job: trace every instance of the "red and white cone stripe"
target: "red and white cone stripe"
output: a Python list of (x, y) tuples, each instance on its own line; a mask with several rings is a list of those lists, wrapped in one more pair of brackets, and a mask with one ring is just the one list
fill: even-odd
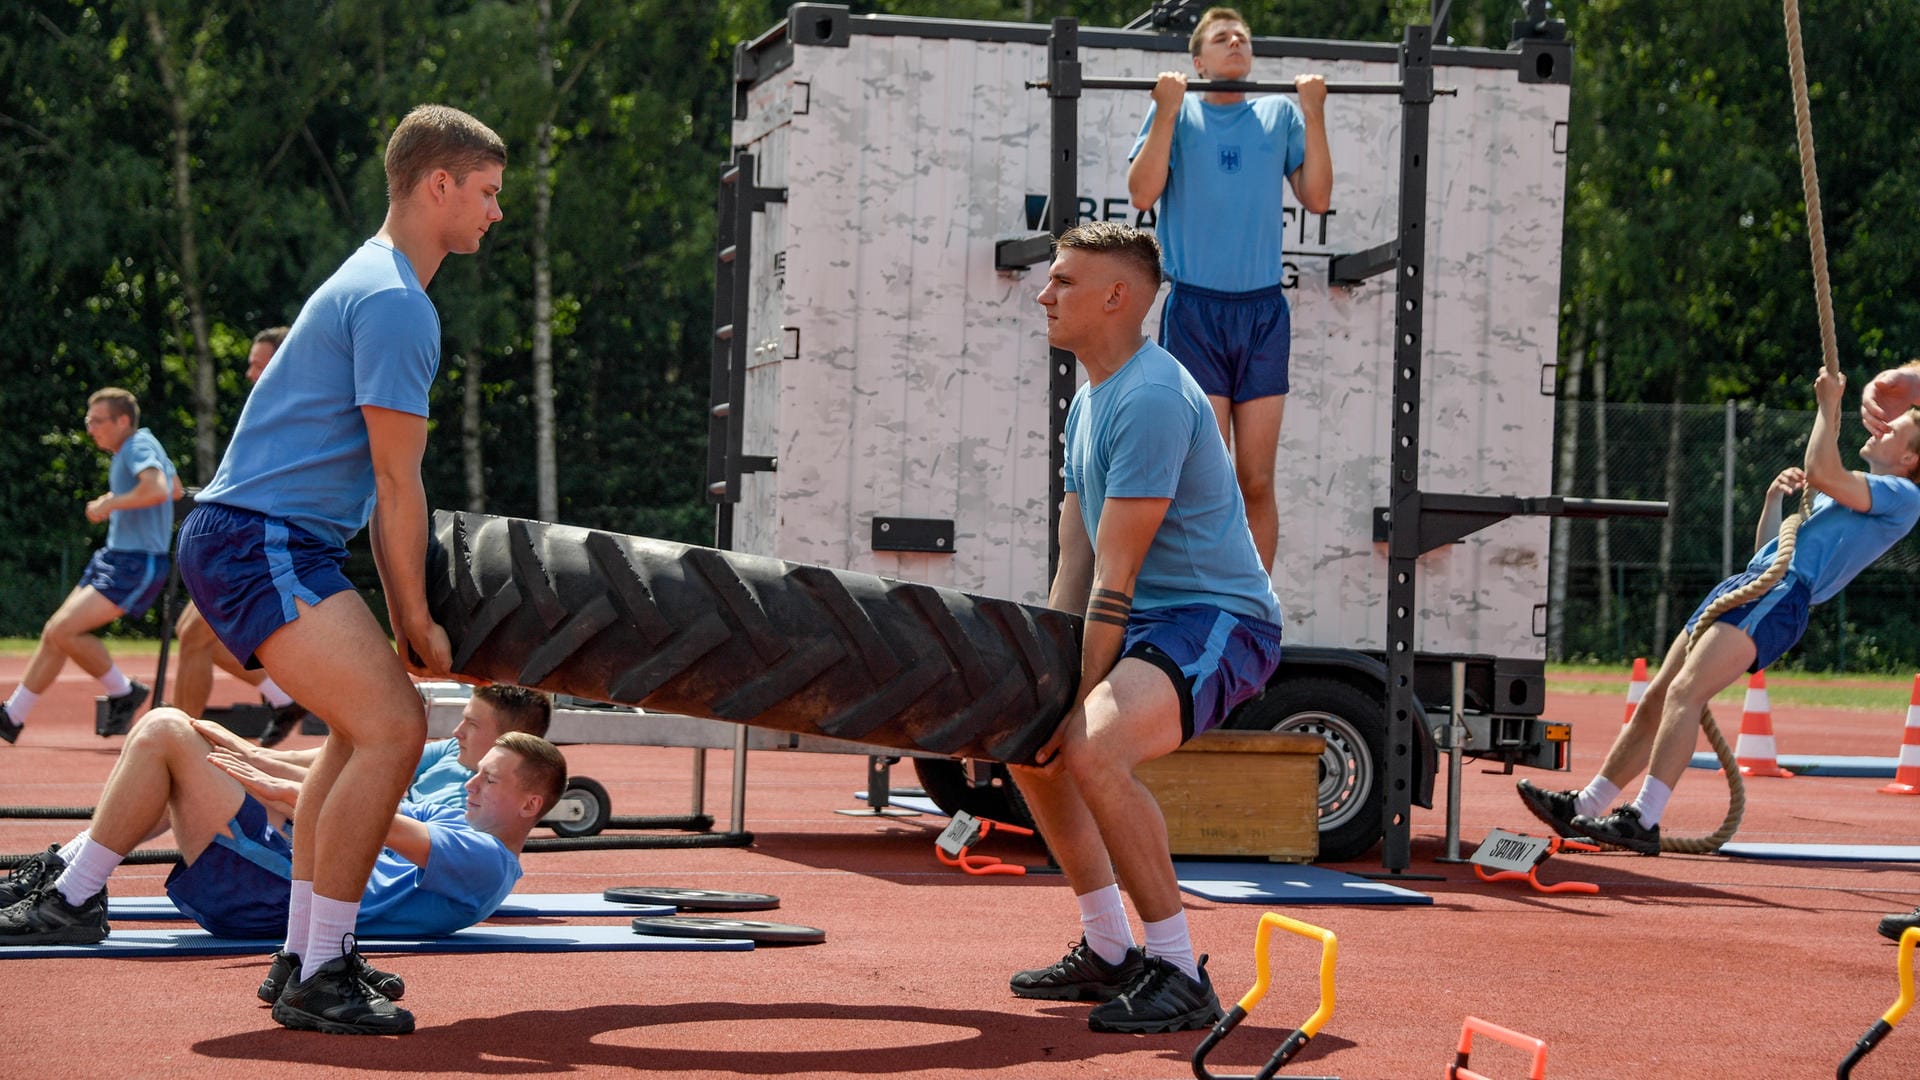
[(1636, 709), (1646, 693), (1649, 683), (1646, 657), (1641, 657), (1634, 660), (1626, 701), (1623, 719), (1623, 727), (1631, 723)]
[(1876, 790), (1886, 794), (1920, 795), (1920, 675), (1916, 675), (1903, 732), (1902, 744), (1898, 759), (1895, 781)]
[(1751, 674), (1745, 699), (1735, 753), (1737, 766), (1744, 776), (1788, 778), (1795, 774), (1778, 766), (1775, 740), (1770, 717), (1770, 702), (1763, 671)]

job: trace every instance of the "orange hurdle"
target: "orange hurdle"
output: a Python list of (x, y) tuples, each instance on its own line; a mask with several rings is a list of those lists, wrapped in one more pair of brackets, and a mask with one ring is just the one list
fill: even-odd
[(1545, 1080), (1546, 1045), (1543, 1040), (1516, 1032), (1470, 1015), (1464, 1022), (1455, 1060), (1445, 1073), (1445, 1080), (1489, 1080), (1486, 1076), (1468, 1068), (1473, 1036), (1478, 1033), (1532, 1054), (1532, 1064), (1526, 1080)]

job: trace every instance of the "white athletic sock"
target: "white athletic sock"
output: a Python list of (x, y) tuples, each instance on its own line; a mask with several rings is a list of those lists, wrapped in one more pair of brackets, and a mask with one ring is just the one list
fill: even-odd
[(302, 954), (303, 961), (301, 978), (303, 982), (313, 977), (320, 967), (345, 954), (343, 939), (354, 931), (360, 905), (358, 901), (339, 901), (315, 893), (311, 899), (311, 911), (306, 952)]
[(1575, 810), (1578, 815), (1593, 817), (1600, 815), (1609, 809), (1620, 793), (1620, 788), (1602, 775), (1597, 775), (1577, 796)]
[(287, 933), (285, 950), (302, 958), (303, 964), (307, 949), (313, 897), (313, 885), (311, 881), (293, 880), (291, 884)]
[(90, 831), (83, 831), (59, 849), (58, 855), (64, 864), (70, 865), (82, 844), (90, 839)]
[(1080, 909), (1084, 935), (1089, 947), (1108, 964), (1118, 964), (1124, 957), (1127, 950), (1135, 945), (1117, 883), (1076, 897)]
[(129, 679), (114, 663), (107, 672), (98, 678), (108, 696), (117, 697), (130, 692), (132, 688)]
[(1183, 910), (1168, 919), (1144, 923), (1147, 952), (1172, 964), (1193, 980), (1200, 981), (1186, 916)]
[(16, 688), (5, 704), (6, 711), (15, 723), (24, 723), (30, 713), (41, 696), (27, 689), (23, 685)]
[(114, 852), (94, 840), (89, 835), (81, 839), (71, 861), (55, 884), (68, 903), (77, 907), (99, 892), (105, 885), (112, 872), (123, 860), (124, 855)]
[(1632, 805), (1638, 811), (1642, 825), (1648, 827), (1656, 826), (1663, 815), (1673, 790), (1667, 785), (1656, 778), (1648, 776)]
[(258, 688), (262, 696), (271, 707), (279, 708), (291, 704), (293, 700), (271, 677), (267, 677), (260, 683)]

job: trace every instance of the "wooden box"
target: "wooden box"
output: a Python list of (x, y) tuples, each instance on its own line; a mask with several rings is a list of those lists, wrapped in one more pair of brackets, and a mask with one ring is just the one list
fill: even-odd
[(1153, 791), (1166, 819), (1172, 853), (1176, 856), (1264, 856), (1277, 861), (1306, 862), (1318, 856), (1318, 765), (1325, 741), (1319, 736), (1298, 732), (1214, 731), (1201, 734), (1170, 755), (1140, 765), (1135, 775)]

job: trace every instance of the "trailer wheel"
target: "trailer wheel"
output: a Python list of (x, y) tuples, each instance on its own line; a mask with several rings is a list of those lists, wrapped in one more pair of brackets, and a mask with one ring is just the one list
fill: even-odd
[(569, 778), (559, 804), (563, 806), (569, 803), (577, 804), (583, 812), (579, 820), (553, 820), (548, 826), (559, 836), (569, 838), (597, 835), (604, 830), (611, 816), (610, 798), (603, 785), (587, 777), (575, 776)]
[(929, 800), (950, 815), (961, 810), (975, 817), (1028, 828), (1035, 827), (1029, 808), (1005, 766), (996, 763), (991, 767), (994, 778), (1001, 783), (987, 787), (973, 785), (966, 762), (942, 759), (914, 758), (913, 763), (916, 775)]
[(430, 613), (449, 635), (454, 672), (478, 679), (803, 734), (816, 734), (891, 748), (1025, 764), (1047, 740), (1072, 703), (1078, 671), (1079, 619), (1068, 613), (871, 575), (555, 524), (438, 510), (427, 562)]
[(1319, 766), (1319, 861), (1347, 862), (1363, 855), (1382, 837), (1383, 770), (1386, 727), (1384, 702), (1341, 680), (1322, 677), (1283, 678), (1269, 685), (1264, 695), (1232, 714), (1224, 726), (1242, 730), (1294, 731), (1320, 735), (1326, 740)]

